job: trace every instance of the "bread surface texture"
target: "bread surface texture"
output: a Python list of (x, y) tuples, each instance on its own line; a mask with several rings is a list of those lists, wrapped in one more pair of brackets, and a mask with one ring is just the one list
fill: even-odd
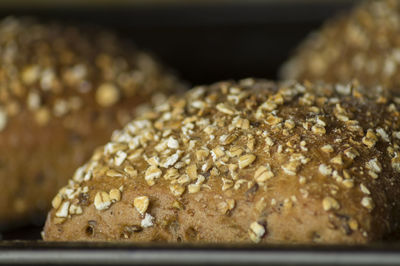
[(221, 82), (208, 86), (195, 87), (182, 97), (171, 96), (168, 101), (128, 123), (123, 130), (113, 132), (112, 141), (97, 149), (90, 160), (77, 170), (69, 182), (54, 198), (43, 233), (44, 241), (121, 241), (216, 242), (295, 243), (365, 243), (379, 240), (398, 229), (395, 221), (399, 218), (399, 208), (396, 201), (400, 193), (399, 184), (400, 158), (398, 154), (400, 137), (398, 99), (383, 95), (367, 96), (362, 89), (352, 84), (335, 86), (293, 83), (279, 84), (263, 80), (246, 79), (238, 82)]
[(129, 43), (116, 37), (112, 33), (86, 26), (66, 26), (54, 23), (43, 24), (28, 18), (16, 18), (10, 17), (0, 21), (0, 150), (0, 180), (2, 184), (0, 191), (0, 224), (18, 221), (26, 221), (28, 216), (40, 212), (45, 213), (53, 196), (72, 174), (74, 170), (90, 158), (94, 148), (107, 142), (113, 130), (129, 122), (137, 104), (148, 102), (158, 93), (167, 93), (179, 90), (182, 86), (178, 80), (149, 55), (138, 50)]
[(297, 49), (293, 56), (281, 69), (282, 78), (287, 79), (316, 81), (320, 80), (331, 83), (345, 83), (356, 79), (363, 84), (370, 87), (379, 86), (400, 91), (400, 2), (396, 0), (383, 0), (381, 1), (362, 1), (349, 12), (337, 16), (327, 21), (322, 28), (311, 34)]

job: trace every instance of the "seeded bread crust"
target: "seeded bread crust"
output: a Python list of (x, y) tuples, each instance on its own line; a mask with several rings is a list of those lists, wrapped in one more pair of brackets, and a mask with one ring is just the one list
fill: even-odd
[(399, 99), (379, 94), (370, 97), (362, 93), (363, 89), (352, 84), (335, 86), (291, 83), (279, 85), (268, 81), (248, 79), (238, 82), (221, 82), (208, 86), (196, 87), (181, 97), (172, 97), (165, 103), (127, 124), (123, 130), (114, 132), (111, 142), (97, 149), (90, 161), (77, 170), (67, 186), (61, 189), (52, 201), (53, 209), (49, 212), (43, 233), (44, 241), (97, 241), (106, 240), (190, 242), (323, 243), (364, 243), (379, 240), (398, 229), (399, 209), (396, 200), (400, 194), (399, 183), (400, 160), (399, 153)]
[[(118, 39), (110, 33), (87, 27), (78, 28), (52, 24), (41, 24), (31, 19), (23, 18), (19, 19), (10, 17), (0, 21), (0, 150), (0, 182), (3, 184), (0, 189), (0, 224), (5, 225), (12, 221), (26, 222), (27, 216), (48, 210), (50, 201), (59, 188), (64, 185), (75, 169), (89, 159), (95, 147), (103, 144), (110, 138), (112, 131), (129, 122), (137, 105), (151, 100), (153, 94), (179, 91), (182, 87), (175, 77), (162, 68), (159, 64), (147, 54), (137, 50), (130, 44)], [(161, 98), (153, 97), (155, 101)]]
[(400, 91), (400, 2), (396, 0), (383, 0), (381, 1), (363, 1), (350, 12), (341, 15), (327, 21), (320, 30), (311, 34), (297, 49), (294, 55), (284, 66), (281, 70), (282, 78), (302, 81), (306, 79), (314, 82), (321, 80), (331, 83), (345, 83), (356, 79), (363, 84), (371, 87), (380, 86)]

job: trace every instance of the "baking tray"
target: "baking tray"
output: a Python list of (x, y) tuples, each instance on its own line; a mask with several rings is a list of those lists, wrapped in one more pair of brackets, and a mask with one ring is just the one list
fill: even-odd
[[(156, 0), (140, 1), (56, 1), (0, 1), (0, 17), (11, 15), (25, 15), (34, 16), (44, 21), (62, 21), (68, 23), (86, 23), (105, 26), (115, 30), (123, 37), (132, 39), (140, 48), (144, 48), (178, 71), (190, 84), (204, 84), (226, 79), (238, 79), (250, 76), (276, 79), (279, 67), (290, 55), (298, 43), (308, 34), (319, 27), (324, 20), (334, 14), (348, 9), (357, 1), (345, 0), (338, 1), (286, 0), (247, 1), (243, 0), (187, 1), (174, 0), (165, 2)], [(47, 243), (40, 241), (40, 233), (44, 218), (39, 216), (34, 224), (28, 224), (1, 232), (0, 251), (0, 264), (12, 265), (47, 264), (68, 265), (72, 264), (113, 265), (138, 264), (168, 265), (197, 265), (201, 264), (220, 265), (254, 264), (277, 265), (400, 265), (400, 243), (394, 242), (364, 246), (237, 246), (203, 245), (197, 246), (160, 244), (94, 243)]]
[(251, 245), (194, 245), (158, 244), (90, 243), (48, 243), (40, 241), (35, 242), (14, 241), (0, 243), (0, 264), (39, 265), (55, 264), (60, 265), (69, 265), (73, 264), (84, 265), (206, 265), (400, 265), (400, 246), (396, 243), (381, 245), (359, 246), (283, 246), (271, 245), (267, 246)]

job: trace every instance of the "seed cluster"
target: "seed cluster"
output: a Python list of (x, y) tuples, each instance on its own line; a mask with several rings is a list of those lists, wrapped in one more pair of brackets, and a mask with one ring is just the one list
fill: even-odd
[[(110, 192), (99, 191), (98, 184), (103, 182), (128, 185), (142, 182), (149, 187), (161, 186), (177, 200), (188, 198), (197, 193), (210, 190), (227, 195), (226, 199), (216, 206), (220, 215), (232, 215), (240, 209), (241, 197), (262, 198), (254, 203), (256, 208), (254, 215), (261, 215), (265, 208), (296, 208), (303, 199), (318, 199), (320, 212), (348, 218), (340, 225), (346, 235), (358, 230), (366, 237), (368, 232), (359, 216), (350, 210), (359, 209), (357, 213), (374, 213), (376, 205), (387, 206), (378, 195), (390, 187), (398, 185), (400, 147), (397, 129), (400, 125), (398, 99), (375, 97), (366, 96), (361, 88), (349, 83), (344, 90), (341, 86), (288, 83), (279, 85), (263, 80), (246, 79), (239, 82), (221, 82), (208, 87), (196, 87), (181, 97), (174, 97), (129, 123), (122, 130), (114, 132), (111, 142), (97, 150), (89, 162), (77, 170), (72, 180), (55, 198), (54, 213), (61, 213), (63, 218), (78, 215), (69, 212), (65, 204), (72, 205), (83, 190), (93, 198), (95, 206), (100, 212), (113, 207)], [(142, 223), (148, 227), (162, 221), (150, 215), (152, 204), (147, 196), (143, 195), (134, 199), (132, 211), (145, 216)], [(249, 220), (248, 238), (257, 243), (268, 237), (268, 222)], [(284, 182), (294, 183), (299, 190), (285, 198), (271, 197), (272, 193)], [(375, 145), (364, 144), (364, 138), (374, 139)], [(170, 208), (182, 209), (178, 203)]]
[[(383, 0), (381, 1), (363, 1), (349, 13), (330, 20), (318, 31), (309, 36), (298, 49), (294, 56), (282, 67), (282, 76), (286, 79), (309, 80), (313, 81), (322, 80), (326, 82), (349, 82), (353, 79), (359, 80), (362, 84), (370, 86), (381, 86), (385, 88), (398, 88), (400, 84), (400, 47), (398, 39), (400, 32), (400, 3), (396, 0)], [(367, 143), (374, 143), (371, 138)]]

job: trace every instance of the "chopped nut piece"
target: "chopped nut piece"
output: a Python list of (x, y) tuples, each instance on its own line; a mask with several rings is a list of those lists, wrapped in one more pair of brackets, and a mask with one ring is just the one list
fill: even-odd
[(379, 128), (377, 129), (376, 130), (377, 134), (386, 142), (390, 142), (389, 136), (388, 135), (384, 129), (383, 128)]
[(121, 197), (121, 193), (119, 189), (114, 189), (116, 188), (112, 189), (111, 189), (109, 193), (109, 197), (111, 201), (111, 202), (115, 202), (120, 201)]
[(276, 125), (282, 121), (283, 119), (274, 115), (270, 114), (269, 114), (265, 120), (265, 122), (269, 125), (273, 126)]
[(66, 221), (66, 218), (54, 217), (53, 220), (54, 224), (61, 224)]
[(160, 164), (162, 167), (167, 168), (174, 165), (178, 160), (179, 158), (179, 153), (176, 153), (170, 156), (164, 161)]
[(400, 139), (400, 131), (396, 131), (392, 133), (392, 136), (397, 139)]
[(350, 84), (343, 85), (341, 84), (337, 84), (336, 87), (336, 91), (341, 94), (345, 95), (349, 95), (350, 94), (352, 89)]
[(335, 164), (342, 165), (343, 165), (343, 161), (341, 156), (340, 154), (336, 156), (330, 160), (330, 162)]
[(270, 112), (274, 110), (278, 107), (278, 105), (272, 101), (268, 100), (267, 101), (260, 105), (260, 107), (259, 107), (261, 110), (265, 110)]
[(228, 134), (220, 136), (219, 140), (222, 146), (223, 145), (228, 145), (232, 143), (237, 137), (237, 135), (235, 134)]
[(321, 150), (326, 153), (330, 153), (334, 151), (332, 146), (328, 144), (329, 145), (325, 145), (321, 147)]
[(379, 177), (377, 173), (373, 171), (368, 171), (369, 176), (373, 178), (373, 179), (377, 179)]
[(254, 162), (256, 158), (256, 156), (252, 154), (247, 154), (246, 155), (240, 156), (238, 161), (239, 165), (240, 170), (241, 169), (245, 168)]
[(54, 209), (58, 209), (61, 204), (62, 200), (61, 196), (58, 194), (53, 198), (52, 202), (52, 206)]
[(107, 171), (106, 174), (107, 176), (112, 177), (123, 177), (123, 174), (118, 171), (114, 170), (115, 169), (111, 169)]
[(323, 208), (326, 211), (328, 211), (332, 209), (337, 210), (341, 207), (340, 206), (339, 204), (334, 198), (330, 197), (325, 197), (322, 202)]
[(179, 147), (179, 143), (176, 139), (171, 136), (172, 137), (169, 137), (167, 144), (168, 147), (172, 149), (178, 149)]
[(343, 184), (346, 188), (350, 188), (354, 187), (354, 181), (350, 179), (345, 179), (344, 181), (343, 179)]
[(349, 174), (348, 170), (343, 170), (343, 175), (346, 179), (350, 179), (351, 177), (350, 172)]
[(243, 153), (243, 149), (238, 146), (234, 146), (228, 151), (228, 155), (231, 157), (235, 157), (239, 156)]
[(284, 124), (287, 129), (289, 129), (289, 130), (294, 128), (295, 126), (295, 124), (293, 120), (289, 119), (287, 120), (286, 120)]
[(191, 184), (189, 185), (188, 186), (188, 192), (191, 193), (196, 193), (200, 191), (201, 187), (201, 185), (199, 184)]
[(186, 172), (188, 176), (189, 176), (191, 180), (193, 180), (197, 178), (197, 168), (196, 164), (191, 164), (186, 168)]
[(101, 191), (96, 193), (94, 201), (95, 208), (98, 210), (104, 210), (109, 208), (111, 204), (112, 203), (110, 199), (109, 194), (103, 191)]
[(69, 214), (73, 215), (73, 214), (77, 215), (82, 214), (83, 211), (81, 207), (74, 204), (71, 204), (69, 208)]
[(181, 185), (185, 185), (189, 183), (190, 181), (190, 179), (188, 175), (184, 174), (185, 175), (180, 176), (177, 181), (177, 183)]
[(285, 173), (292, 176), (297, 174), (297, 170), (298, 171), (301, 164), (302, 163), (298, 160), (294, 160), (296, 161), (290, 161), (287, 163), (281, 166)]
[(353, 219), (355, 218), (350, 218), (348, 222), (348, 224), (351, 230), (356, 231), (358, 228), (358, 224), (357, 220)]
[(154, 166), (151, 166), (146, 170), (145, 175), (145, 179), (148, 184), (149, 185), (151, 186), (155, 184), (155, 182), (154, 180), (160, 177), (162, 173), (162, 172), (158, 167)]
[(241, 185), (249, 181), (245, 180), (246, 179), (240, 179), (236, 181), (234, 186), (234, 190), (236, 190), (240, 189)]
[(131, 166), (126, 166), (124, 169), (124, 170), (129, 176), (130, 177), (136, 177), (138, 175), (138, 171)]
[(370, 193), (370, 192), (367, 187), (363, 184), (361, 182), (360, 187), (361, 191), (365, 194), (369, 195)]
[(184, 193), (185, 189), (186, 188), (178, 184), (175, 184), (170, 186), (170, 189), (174, 196), (180, 196)]
[(198, 109), (202, 109), (206, 107), (206, 103), (202, 101), (193, 101), (191, 104), (191, 106)]
[(361, 205), (365, 207), (366, 208), (371, 211), (374, 207), (374, 205), (373, 201), (371, 197), (363, 197), (361, 201)]
[(321, 174), (326, 176), (331, 175), (332, 171), (332, 168), (331, 167), (324, 164), (321, 164), (319, 167), (319, 171)]
[(224, 148), (222, 146), (218, 146), (216, 147), (211, 151), (211, 155), (212, 155), (214, 161), (215, 161), (219, 158), (225, 155)]
[(233, 210), (233, 209), (235, 206), (235, 200), (233, 199), (227, 199), (226, 202), (227, 202), (229, 211)]
[(273, 140), (269, 137), (267, 136), (265, 139), (266, 145), (271, 146), (275, 145), (274, 144)]
[(345, 122), (346, 125), (349, 131), (358, 132), (360, 132), (360, 134), (363, 130), (361, 126), (359, 126), (359, 122), (355, 120), (349, 120)]
[(392, 168), (397, 172), (400, 173), (400, 158), (396, 153), (396, 155), (393, 159), (392, 157), (391, 164)]
[(113, 154), (120, 150), (125, 150), (127, 148), (126, 144), (124, 144), (116, 142), (109, 142), (111, 143), (107, 143), (104, 147), (104, 153), (107, 154)]
[(222, 190), (223, 191), (225, 191), (231, 188), (231, 186), (232, 188), (234, 184), (232, 180), (224, 178), (222, 178), (223, 183)]
[(232, 123), (235, 127), (240, 128), (245, 130), (249, 129), (250, 125), (250, 124), (249, 120), (241, 118), (241, 117), (238, 116), (236, 117), (232, 120)]
[(251, 240), (256, 243), (259, 243), (264, 235), (265, 235), (266, 231), (264, 226), (256, 222), (253, 222), (250, 226), (249, 235)]
[(301, 176), (299, 176), (299, 183), (302, 185), (304, 185), (306, 182), (307, 181), (305, 177)]
[(141, 157), (143, 152), (143, 149), (138, 149), (136, 150), (135, 150), (128, 155), (128, 160), (132, 161), (137, 159)]
[(120, 95), (119, 96), (119, 91), (114, 85), (109, 83), (106, 83), (99, 86), (96, 92), (96, 100), (99, 105), (103, 107), (109, 107), (115, 104), (119, 99)]
[(255, 139), (253, 135), (249, 134), (247, 137), (248, 137), (247, 140), (247, 146), (250, 151), (253, 151), (255, 146)]
[(313, 126), (312, 127), (312, 132), (319, 135), (323, 135), (327, 132), (326, 131), (325, 127), (317, 124)]
[(261, 166), (255, 171), (254, 178), (257, 183), (263, 183), (267, 180), (273, 177), (274, 175), (269, 164), (265, 165), (267, 166)]
[(116, 157), (115, 155), (114, 161), (116, 166), (121, 166), (123, 162), (124, 162), (127, 157), (127, 154), (123, 151), (120, 150), (116, 152)]
[(382, 169), (381, 165), (378, 160), (379, 159), (375, 158), (373, 159), (372, 159), (366, 163), (366, 167), (372, 171), (376, 173), (380, 173)]
[(142, 215), (147, 211), (149, 204), (149, 198), (146, 196), (139, 196), (134, 199), (134, 206), (137, 211)]
[(70, 203), (69, 201), (64, 201), (61, 205), (61, 206), (57, 211), (55, 214), (56, 217), (65, 218), (67, 217), (69, 213), (69, 209)]
[(216, 105), (217, 110), (223, 113), (230, 115), (234, 115), (236, 112), (236, 111), (233, 107), (228, 104), (224, 103), (220, 103)]
[(153, 223), (154, 217), (151, 215), (147, 213), (146, 213), (144, 218), (141, 222), (141, 226), (144, 228), (152, 227), (154, 225)]
[(373, 131), (372, 129), (368, 129), (366, 135), (362, 140), (363, 144), (364, 144), (369, 148), (375, 147), (374, 146), (377, 141), (377, 137)]
[(357, 150), (351, 147), (347, 149), (344, 152), (345, 155), (349, 158), (353, 160), (354, 159), (358, 156), (359, 156), (359, 154)]
[(319, 125), (323, 127), (327, 126), (326, 125), (326, 121), (323, 121), (326, 119), (320, 116), (317, 116), (316, 121), (317, 125)]
[(178, 170), (174, 168), (170, 168), (170, 170), (169, 168), (164, 176), (164, 179), (169, 180), (173, 180), (178, 179), (180, 175)]
[(196, 151), (196, 156), (197, 160), (202, 161), (206, 159), (209, 155), (209, 151), (204, 149), (201, 149)]

